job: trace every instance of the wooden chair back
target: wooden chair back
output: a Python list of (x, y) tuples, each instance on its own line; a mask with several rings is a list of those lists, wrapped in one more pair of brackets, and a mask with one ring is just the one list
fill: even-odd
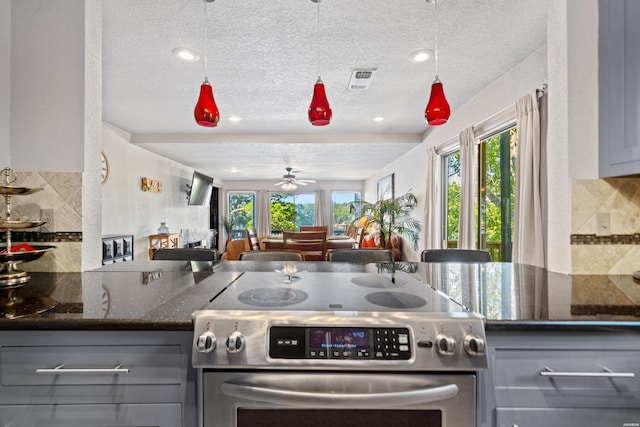
[(248, 238), (249, 244), (250, 249), (256, 251), (260, 250), (259, 240), (257, 234), (257, 232), (255, 228), (248, 228), (247, 231)]
[(286, 250), (276, 250), (246, 251), (240, 254), (239, 259), (241, 261), (304, 261), (304, 257), (301, 252), (292, 250)]
[(327, 232), (314, 232), (310, 231), (306, 232), (283, 231), (283, 249), (299, 251), (303, 253), (305, 261), (324, 261), (326, 257), (327, 247)]
[(355, 242), (353, 246), (354, 249), (359, 249), (362, 244), (362, 241), (364, 237), (365, 231), (364, 227), (358, 227), (356, 228), (355, 237)]
[(301, 232), (321, 232), (323, 231), (328, 234), (328, 226), (302, 226), (302, 225), (299, 227)]

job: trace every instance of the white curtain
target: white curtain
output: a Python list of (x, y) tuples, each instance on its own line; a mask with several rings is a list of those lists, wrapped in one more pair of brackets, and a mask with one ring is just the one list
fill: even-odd
[(518, 139), (515, 190), (515, 205), (512, 262), (528, 264), (546, 268), (546, 197), (546, 136), (546, 128), (542, 133), (541, 126), (541, 120), (537, 92), (526, 96), (516, 102), (516, 118), (518, 130)]
[(427, 166), (428, 170), (426, 184), (425, 234), (425, 249), (438, 249), (446, 246), (442, 246), (441, 202), (441, 173), (442, 159), (434, 147), (428, 148), (428, 162)]
[(473, 127), (463, 130), (460, 134), (460, 151), (461, 173), (461, 194), (459, 224), (458, 249), (475, 249), (474, 207), (475, 197), (475, 139)]
[(266, 236), (270, 235), (270, 196), (268, 190), (259, 190), (256, 195), (256, 229), (258, 236)]
[(329, 206), (329, 202), (327, 196), (327, 190), (316, 190), (315, 211), (314, 213), (315, 217), (314, 225), (321, 226), (331, 226), (331, 217), (330, 219), (331, 210)]

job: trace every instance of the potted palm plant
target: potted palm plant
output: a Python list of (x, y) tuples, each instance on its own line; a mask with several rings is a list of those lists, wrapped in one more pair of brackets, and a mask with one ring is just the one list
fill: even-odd
[(390, 237), (395, 234), (405, 237), (411, 242), (416, 250), (422, 223), (410, 214), (417, 205), (417, 199), (413, 193), (409, 192), (392, 199), (379, 200), (375, 202), (357, 201), (351, 204), (351, 212), (359, 212), (360, 217), (355, 218), (355, 222), (359, 221), (363, 217), (367, 218), (364, 227), (377, 226), (380, 234), (380, 245), (383, 247), (389, 247), (391, 243)]
[(233, 217), (229, 217), (225, 216), (224, 218), (223, 216), (223, 227), (226, 233), (227, 237), (225, 245), (226, 246), (231, 239), (231, 234), (234, 229), (236, 222), (235, 218)]

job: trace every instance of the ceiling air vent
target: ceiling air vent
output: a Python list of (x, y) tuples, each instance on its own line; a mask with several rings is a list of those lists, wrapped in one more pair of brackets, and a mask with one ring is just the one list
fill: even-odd
[(364, 90), (368, 89), (373, 77), (375, 70), (372, 69), (368, 70), (361, 69), (353, 71), (349, 84), (349, 90)]

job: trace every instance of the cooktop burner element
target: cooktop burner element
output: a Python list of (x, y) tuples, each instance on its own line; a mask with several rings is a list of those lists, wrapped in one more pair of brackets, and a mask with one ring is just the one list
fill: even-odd
[(400, 292), (373, 292), (365, 296), (366, 300), (374, 304), (384, 307), (396, 309), (412, 309), (426, 306), (427, 302), (426, 300), (418, 296)]
[(407, 285), (405, 280), (399, 279), (391, 279), (384, 275), (368, 275), (364, 276), (361, 276), (351, 279), (352, 283), (360, 286), (372, 288), (388, 288), (392, 286), (396, 288)]
[(238, 296), (238, 300), (241, 302), (252, 306), (259, 307), (269, 308), (287, 306), (299, 303), (307, 299), (308, 295), (307, 293), (301, 290), (289, 288), (261, 288), (257, 289), (253, 289), (243, 292)]

